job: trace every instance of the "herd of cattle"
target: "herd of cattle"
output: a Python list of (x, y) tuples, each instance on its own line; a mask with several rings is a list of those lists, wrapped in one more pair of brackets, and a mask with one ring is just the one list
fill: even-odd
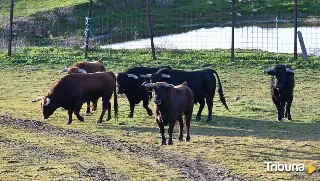
[[(180, 131), (179, 140), (183, 140), (183, 129), (184, 125), (182, 117), (184, 113), (187, 132), (186, 142), (190, 140), (189, 129), (193, 112), (194, 104), (199, 103), (199, 109), (195, 118), (199, 121), (206, 102), (208, 109), (208, 114), (207, 121), (212, 121), (212, 114), (213, 100), (216, 88), (216, 78), (218, 83), (218, 92), (220, 100), (227, 110), (229, 110), (223, 93), (223, 89), (217, 71), (210, 69), (206, 69), (194, 71), (174, 70), (170, 66), (154, 67), (134, 67), (127, 70), (116, 75), (111, 71), (107, 71), (101, 60), (91, 62), (78, 62), (70, 68), (63, 69), (61, 72), (68, 72), (68, 74), (57, 80), (47, 93), (32, 102), (41, 101), (41, 105), (43, 113), (44, 119), (49, 118), (57, 108), (61, 107), (68, 111), (69, 119), (67, 124), (72, 124), (72, 114), (74, 113), (79, 121), (84, 121), (84, 118), (79, 114), (83, 103), (87, 102), (87, 108), (86, 112), (90, 114), (90, 101), (93, 105), (91, 110), (95, 111), (97, 107), (98, 98), (102, 98), (102, 111), (98, 123), (101, 123), (105, 113), (108, 109), (108, 115), (107, 120), (111, 120), (111, 99), (113, 94), (114, 102), (113, 104), (115, 117), (118, 115), (118, 107), (117, 94), (125, 94), (130, 104), (130, 109), (129, 118), (133, 118), (135, 105), (142, 101), (148, 115), (151, 116), (153, 111), (149, 107), (149, 102), (154, 94), (154, 113), (156, 121), (159, 127), (162, 138), (162, 145), (166, 144), (166, 139), (164, 135), (164, 126), (169, 125), (169, 140), (168, 144), (172, 144), (172, 135), (175, 123), (178, 121), (180, 125)], [(264, 70), (265, 74), (272, 75), (270, 88), (272, 99), (278, 111), (278, 120), (281, 121), (284, 116), (291, 120), (290, 108), (293, 100), (294, 76), (294, 71), (291, 67), (284, 65), (277, 65), (276, 67)]]

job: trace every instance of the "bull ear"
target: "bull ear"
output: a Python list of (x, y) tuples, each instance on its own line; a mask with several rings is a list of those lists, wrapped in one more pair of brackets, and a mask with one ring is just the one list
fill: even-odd
[(273, 75), (274, 71), (274, 69), (272, 68), (267, 68), (269, 69), (265, 69), (264, 72), (265, 73), (269, 75)]
[(286, 68), (286, 72), (289, 73), (295, 74), (295, 71), (294, 70), (290, 68)]

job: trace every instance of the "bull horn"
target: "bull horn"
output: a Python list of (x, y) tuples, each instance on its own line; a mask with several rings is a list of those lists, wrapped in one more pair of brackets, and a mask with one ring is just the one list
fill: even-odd
[(290, 73), (295, 74), (295, 71), (294, 70), (290, 68), (286, 68), (286, 72)]
[(65, 68), (61, 70), (60, 73), (67, 72), (71, 69), (69, 68)]
[(145, 81), (142, 85), (142, 86), (147, 87), (153, 87), (153, 83), (145, 83)]
[(42, 99), (42, 96), (38, 97), (37, 99), (33, 100), (32, 101), (32, 102), (36, 102)]
[(145, 75), (139, 75), (143, 78), (150, 78), (152, 74), (147, 74)]
[(79, 70), (78, 68), (79, 72), (86, 74), (87, 74), (86, 70), (82, 69), (79, 68)]
[(50, 103), (50, 98), (46, 98), (46, 103), (42, 106), (45, 107), (43, 106), (48, 106)]
[(170, 78), (170, 75), (166, 74), (161, 74), (162, 76), (162, 78)]
[(174, 87), (174, 85), (172, 84), (166, 84), (166, 87)]
[(127, 74), (129, 78), (130, 77), (135, 79), (139, 79), (138, 78), (136, 75), (132, 74)]
[(267, 69), (266, 69), (262, 72), (267, 73), (271, 72), (275, 69), (272, 68), (269, 68)]

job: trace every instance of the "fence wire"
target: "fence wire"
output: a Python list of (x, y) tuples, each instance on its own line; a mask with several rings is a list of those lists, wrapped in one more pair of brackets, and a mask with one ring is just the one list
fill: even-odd
[[(222, 10), (214, 11), (207, 9), (193, 11), (175, 7), (168, 7), (164, 4), (160, 4), (158, 8), (151, 7), (151, 16), (154, 39), (156, 49), (190, 49), (199, 50), (203, 49), (212, 50), (230, 50), (231, 46), (231, 6), (228, 11)], [(38, 12), (30, 15), (30, 12), (35, 12), (37, 11), (26, 5), (25, 12), (21, 12), (14, 17), (13, 32), (13, 52), (16, 48), (35, 46), (83, 47), (86, 24), (85, 23), (87, 12), (78, 7), (69, 7), (57, 8), (53, 10)], [(280, 53), (293, 53), (294, 24), (293, 19), (294, 13), (286, 10), (282, 11), (273, 11), (260, 13), (258, 9), (252, 8), (252, 12), (248, 15), (243, 14), (239, 11), (236, 12), (235, 42), (234, 46), (237, 53), (243, 53), (253, 51), (261, 52), (266, 51)], [(146, 18), (146, 12), (144, 8), (140, 8), (136, 9), (119, 7), (115, 8), (106, 8), (100, 3), (94, 3), (92, 11), (90, 46), (101, 46), (102, 48), (125, 49), (150, 48), (150, 43)], [(302, 33), (308, 53), (311, 54), (319, 54), (320, 50), (320, 23), (317, 18), (320, 14), (319, 12), (298, 13), (298, 30)], [(0, 17), (0, 51), (7, 51), (8, 24), (9, 22), (8, 14), (1, 10)], [(4, 7), (9, 1), (1, 1), (0, 6)], [(297, 53), (301, 52), (299, 44)]]

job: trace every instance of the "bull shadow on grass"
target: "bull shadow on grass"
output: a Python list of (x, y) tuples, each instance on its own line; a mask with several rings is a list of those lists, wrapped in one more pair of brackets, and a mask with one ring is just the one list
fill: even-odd
[[(202, 117), (201, 121), (196, 121), (193, 118), (191, 125), (191, 135), (208, 136), (216, 136), (239, 137), (251, 137), (273, 139), (301, 141), (316, 141), (320, 140), (320, 124), (316, 123), (305, 123), (290, 121), (279, 122), (275, 121), (255, 120), (242, 118), (222, 116), (217, 116), (215, 115), (210, 123), (206, 122), (206, 116)], [(129, 125), (123, 126), (121, 125), (117, 126), (113, 126), (109, 125), (106, 127), (128, 131), (141, 132), (141, 133), (146, 132), (159, 133), (158, 125), (154, 124), (155, 125), (147, 124), (150, 126), (141, 126), (141, 124), (137, 126)], [(168, 126), (165, 127), (167, 133)], [(177, 130), (178, 123), (175, 128)]]
[(284, 122), (257, 120), (233, 117), (221, 116), (214, 116), (212, 121), (208, 123), (205, 120), (207, 116), (203, 116), (201, 121), (193, 121), (193, 134), (209, 136), (221, 136), (242, 137), (246, 137), (248, 136), (260, 138), (277, 139), (291, 140), (300, 141), (315, 141), (320, 140), (320, 124), (316, 123), (306, 123), (290, 121), (284, 120)]

